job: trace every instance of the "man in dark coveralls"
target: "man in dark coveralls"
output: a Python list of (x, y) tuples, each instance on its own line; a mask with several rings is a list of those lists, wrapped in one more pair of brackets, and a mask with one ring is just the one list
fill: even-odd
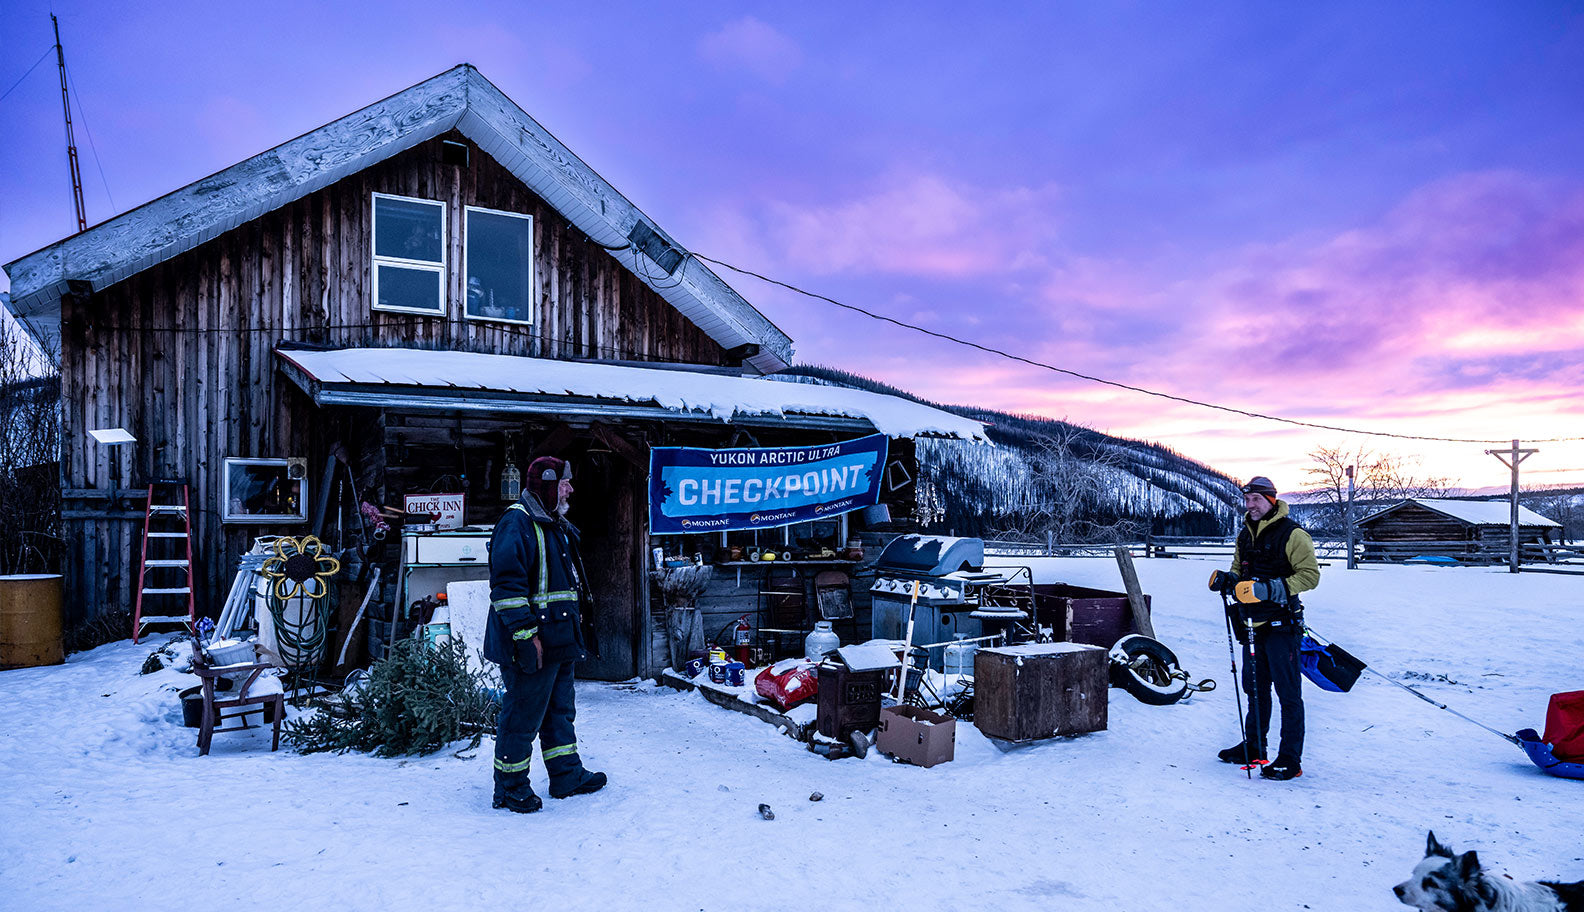
[[(1238, 537), (1230, 574), (1213, 574), (1211, 586), (1234, 596), (1230, 609), (1234, 629), (1244, 645), (1243, 687), (1251, 699), (1244, 727), (1245, 740), (1218, 753), (1223, 762), (1262, 763), (1261, 777), (1283, 781), (1302, 775), (1301, 760), (1305, 732), (1300, 650), (1303, 628), (1303, 606), (1297, 594), (1317, 587), (1320, 575), (1311, 535), (1289, 517), (1289, 504), (1279, 499), (1273, 482), (1258, 475), (1241, 488), (1247, 513)], [(1273, 687), (1281, 710), (1280, 745), (1275, 761), (1264, 765), (1272, 708), (1271, 691)]]
[(493, 807), (530, 814), (543, 806), (528, 782), (533, 743), (537, 735), (553, 799), (598, 792), (607, 782), (605, 773), (587, 771), (580, 757), (574, 729), (575, 709), (574, 664), (586, 657), (582, 620), (586, 612), (586, 580), (576, 528), (564, 519), (573, 490), (570, 465), (563, 459), (545, 456), (532, 462), (521, 498), (508, 509), (495, 528), (490, 543), (491, 610), (484, 643), (484, 657), (499, 664), (505, 689), (496, 732)]

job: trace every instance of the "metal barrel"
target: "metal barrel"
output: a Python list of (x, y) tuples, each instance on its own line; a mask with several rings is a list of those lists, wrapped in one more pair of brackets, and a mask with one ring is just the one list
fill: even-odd
[(64, 663), (61, 607), (62, 597), (62, 576), (57, 574), (0, 575), (0, 668), (28, 667)]

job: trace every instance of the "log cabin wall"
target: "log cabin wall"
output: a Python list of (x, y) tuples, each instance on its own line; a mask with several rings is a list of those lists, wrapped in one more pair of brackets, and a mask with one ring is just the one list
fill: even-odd
[(1410, 503), (1372, 521), (1360, 524), (1365, 539), (1376, 541), (1432, 541), (1467, 542), (1475, 538), (1475, 528), (1467, 523), (1438, 512)]
[[(192, 485), (195, 575), (200, 613), (216, 614), (240, 554), (257, 534), (304, 534), (307, 524), (221, 525), (219, 507), (224, 457), (308, 456), (310, 485), (316, 486), (331, 443), (355, 433), (383, 435), (377, 413), (315, 408), (305, 394), (277, 374), (274, 347), (284, 341), (344, 346), (397, 346), (564, 358), (673, 361), (715, 366), (728, 363), (722, 348), (619, 263), (617, 254), (599, 247), (458, 132), (409, 149), (90, 296), (62, 301), (62, 483), (68, 625), (132, 606), (142, 517), (141, 500), (107, 513), (111, 451), (88, 438), (88, 429), (126, 427), (139, 442), (119, 449), (121, 485), (140, 488), (149, 478), (186, 477)], [(372, 195), (379, 192), (446, 203), (447, 280), (445, 317), (376, 312), (371, 307)], [(464, 320), (462, 214), (468, 205), (534, 215), (536, 321), (533, 326)], [(470, 145), (467, 166), (444, 163), (441, 142), (447, 140)]]

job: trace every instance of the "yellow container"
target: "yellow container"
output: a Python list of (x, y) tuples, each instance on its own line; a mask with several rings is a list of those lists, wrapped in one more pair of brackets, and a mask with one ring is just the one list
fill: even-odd
[(62, 596), (62, 576), (57, 574), (0, 575), (0, 668), (26, 667), (64, 663), (61, 608)]

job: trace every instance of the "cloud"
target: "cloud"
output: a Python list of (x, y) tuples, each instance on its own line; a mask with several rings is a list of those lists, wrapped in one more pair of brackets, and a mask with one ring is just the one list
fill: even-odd
[(723, 68), (745, 71), (768, 83), (781, 86), (802, 63), (803, 55), (798, 43), (774, 28), (750, 15), (729, 23), (717, 31), (703, 36), (698, 42), (698, 52), (702, 58)]
[[(1057, 191), (977, 189), (937, 175), (914, 175), (843, 202), (814, 207), (768, 206), (764, 244), (799, 269), (909, 283), (911, 312), (928, 314), (972, 286), (985, 289), (981, 327), (954, 322), (963, 336), (1075, 371), (1217, 404), (1319, 424), (1423, 436), (1492, 439), (1575, 436), (1584, 418), (1584, 188), (1503, 171), (1463, 174), (1417, 188), (1378, 218), (1326, 236), (1303, 235), (1223, 251), (1196, 272), (1162, 276), (1145, 264), (1073, 256), (1060, 244)], [(938, 400), (1069, 418), (1107, 431), (1164, 442), (1229, 471), (1256, 472), (1258, 461), (1296, 473), (1308, 451), (1337, 433), (1266, 422), (1118, 390), (940, 343), (929, 343), (927, 355), (898, 360), (885, 354), (915, 345), (904, 329), (849, 333), (845, 354), (821, 357)], [(1379, 450), (1437, 453), (1445, 474), (1464, 474), (1480, 467), (1481, 447), (1358, 437)]]
[(1430, 396), (1475, 382), (1544, 384), (1577, 379), (1570, 353), (1584, 348), (1584, 189), (1563, 187), (1509, 173), (1479, 173), (1439, 182), (1417, 190), (1375, 225), (1354, 229), (1317, 244), (1290, 242), (1247, 252), (1240, 263), (1208, 278), (1200, 292), (1211, 335), (1236, 341), (1233, 360), (1239, 374), (1279, 374), (1367, 391)]
[(819, 273), (875, 273), (933, 278), (960, 278), (1040, 269), (1057, 238), (1059, 190), (1053, 185), (1038, 187), (986, 188), (953, 181), (929, 172), (886, 176), (859, 196), (815, 205), (775, 201), (767, 202), (751, 216), (780, 260), (792, 268)]

